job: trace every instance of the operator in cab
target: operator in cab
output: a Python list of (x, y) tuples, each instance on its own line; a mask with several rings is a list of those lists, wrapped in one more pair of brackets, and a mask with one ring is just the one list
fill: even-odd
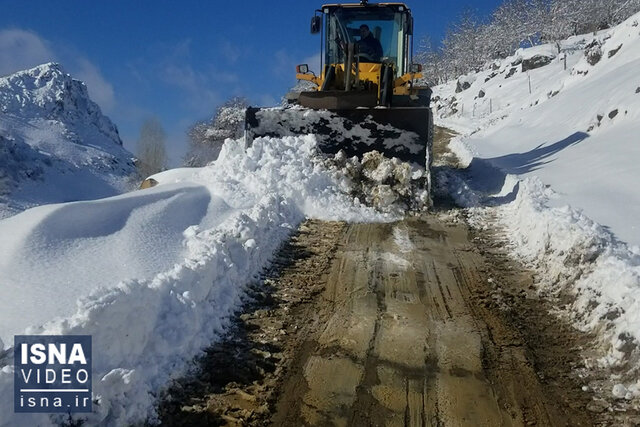
[(360, 33), (360, 39), (358, 42), (359, 48), (359, 52), (363, 57), (363, 59), (369, 59), (373, 62), (380, 62), (383, 54), (383, 50), (381, 44), (373, 35), (370, 31), (368, 25), (364, 24), (359, 27)]

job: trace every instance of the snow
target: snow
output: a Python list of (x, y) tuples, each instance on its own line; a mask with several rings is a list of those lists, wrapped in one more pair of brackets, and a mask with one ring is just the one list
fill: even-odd
[(537, 56), (542, 56), (551, 58), (555, 58), (558, 53), (557, 47), (553, 44), (544, 44), (528, 48), (522, 48), (518, 49), (514, 55), (516, 59), (515, 63), (520, 61), (517, 60), (526, 60), (531, 59)]
[(394, 226), (393, 230), (394, 242), (398, 247), (402, 253), (408, 253), (412, 252), (415, 248), (415, 246), (411, 240), (407, 228), (405, 227)]
[[(537, 176), (563, 196), (558, 201), (584, 210), (589, 217), (608, 226), (619, 239), (632, 245), (640, 245), (640, 196), (636, 184), (640, 179), (640, 169), (636, 167), (640, 154), (638, 136), (640, 132), (640, 95), (635, 92), (640, 83), (636, 77), (640, 59), (640, 40), (632, 19), (599, 38), (606, 39), (605, 50), (623, 45), (619, 52), (609, 59), (606, 54), (599, 64), (588, 66), (581, 50), (569, 55), (567, 72), (560, 61), (529, 72), (532, 84), (532, 93), (528, 94), (528, 75), (520, 72), (506, 80), (502, 73), (485, 82), (491, 71), (485, 71), (468, 90), (455, 95), (462, 114), (447, 116), (446, 107), (440, 110), (440, 123), (465, 131), (482, 128), (465, 141), (477, 158), (486, 159), (506, 172), (524, 176)], [(446, 99), (453, 96), (454, 83), (436, 90), (436, 95)], [(475, 98), (481, 89), (487, 94), (484, 98)], [(589, 70), (587, 75), (576, 74), (581, 69)], [(610, 209), (624, 203), (626, 209)], [(507, 58), (504, 63), (511, 63), (513, 58)]]
[[(539, 291), (548, 295), (571, 295), (572, 301), (560, 310), (571, 316), (578, 327), (596, 333), (600, 346), (599, 365), (623, 373), (625, 382), (612, 393), (621, 396), (640, 397), (640, 389), (637, 385), (640, 332), (640, 182), (640, 94), (637, 70), (640, 66), (639, 13), (616, 27), (596, 34), (573, 37), (560, 44), (562, 52), (549, 64), (523, 73), (517, 59), (530, 58), (545, 51), (552, 53), (552, 45), (522, 50), (492, 69), (479, 72), (470, 88), (456, 94), (456, 81), (434, 88), (437, 106), (436, 121), (462, 133), (451, 144), (452, 149), (468, 167), (464, 174), (443, 171), (437, 185), (440, 190), (445, 189), (464, 206), (472, 206), (478, 221), (486, 218), (487, 208), (496, 214), (512, 251), (540, 274)], [(601, 45), (602, 57), (594, 66), (586, 62), (585, 49), (595, 41)]]
[(349, 126), (345, 128), (345, 119), (326, 110), (304, 110), (300, 107), (290, 108), (271, 108), (263, 109), (257, 113), (259, 124), (253, 131), (258, 135), (273, 134), (280, 136), (287, 136), (297, 134), (311, 134), (318, 128), (324, 126), (327, 130), (328, 138), (318, 134), (319, 142), (330, 147), (344, 145), (345, 141), (350, 145), (355, 146), (362, 145), (374, 147), (379, 143), (378, 138), (371, 138), (374, 128), (376, 134), (383, 134), (388, 133), (394, 135), (384, 138), (381, 143), (386, 152), (392, 152), (396, 149), (403, 152), (407, 151), (412, 154), (421, 154), (424, 150), (424, 145), (416, 142), (419, 136), (412, 132), (400, 131), (390, 125), (385, 125), (375, 122), (371, 116), (367, 116), (362, 122), (351, 122)]
[[(186, 372), (192, 359), (224, 333), (232, 313), (242, 305), (245, 285), (259, 279), (275, 251), (305, 217), (353, 221), (393, 221), (408, 198), (418, 199), (420, 208), (429, 205), (428, 195), (414, 191), (415, 184), (427, 179), (407, 165), (372, 153), (360, 161), (340, 153), (328, 161), (316, 155), (319, 142), (314, 135), (293, 136), (284, 130), (276, 137), (256, 138), (248, 148), (243, 140), (226, 140), (218, 159), (207, 167), (170, 170), (153, 176), (159, 185), (119, 196), (124, 178), (133, 168), (112, 124), (87, 100), (85, 87), (51, 64), (0, 80), (0, 148), (11, 154), (0, 156), (6, 192), (0, 222), (0, 349), (10, 347), (14, 333), (93, 335), (93, 393), (97, 402), (87, 424), (124, 425), (153, 421), (155, 397), (171, 378)], [(463, 133), (450, 146), (469, 168), (462, 174), (441, 170), (437, 190), (449, 192), (480, 221), (489, 209), (501, 223), (511, 251), (538, 272), (540, 294), (573, 296), (563, 310), (580, 328), (597, 333), (600, 350), (598, 364), (618, 371), (611, 395), (630, 400), (640, 396), (637, 366), (638, 349), (628, 344), (640, 342), (640, 232), (637, 221), (640, 210), (639, 128), (640, 98), (637, 71), (640, 64), (639, 15), (613, 29), (561, 42), (560, 56), (552, 45), (520, 51), (493, 68), (460, 79), (471, 87), (456, 94), (457, 80), (435, 89), (438, 122)], [(0, 356), (0, 426), (52, 424), (61, 420), (58, 416), (13, 414), (13, 368), (8, 353)], [(324, 120), (330, 130), (344, 138), (366, 139), (371, 133), (366, 127), (353, 127), (347, 132), (323, 113), (290, 112), (302, 131)], [(519, 61), (553, 53), (552, 63), (523, 73)], [(406, 229), (394, 227), (392, 238), (403, 254), (414, 249)], [(588, 64), (583, 51), (595, 38), (602, 46), (602, 59), (594, 65)], [(280, 113), (265, 109), (263, 123), (275, 126)], [(367, 189), (354, 188), (355, 175), (370, 179)], [(400, 268), (407, 266), (405, 258), (388, 256)], [(415, 136), (401, 134), (409, 143)]]
[(5, 218), (37, 205), (76, 200), (84, 200), (117, 195), (128, 188), (128, 177), (134, 173), (133, 156), (123, 148), (117, 129), (109, 119), (102, 114), (97, 104), (90, 100), (84, 83), (73, 79), (58, 64), (50, 63), (0, 78), (0, 218)]
[[(227, 140), (217, 161), (204, 168), (182, 168), (152, 176), (159, 184), (155, 187), (105, 199), (40, 206), (0, 221), (0, 288), (3, 296), (0, 300), (0, 339), (10, 347), (13, 334), (88, 334), (93, 336), (93, 374), (94, 412), (88, 415), (88, 424), (125, 425), (154, 419), (154, 398), (173, 376), (183, 374), (194, 357), (223, 334), (231, 314), (241, 306), (245, 286), (258, 278), (276, 250), (305, 217), (355, 221), (391, 221), (398, 217), (362, 205), (350, 195), (344, 171), (331, 167), (316, 155), (317, 141), (313, 135), (257, 139), (246, 150), (244, 141)], [(0, 425), (48, 425), (61, 419), (41, 414), (13, 414), (13, 369), (7, 357), (0, 372)]]
[[(97, 201), (42, 206), (0, 222), (0, 233), (8, 237), (0, 242), (0, 250), (3, 254), (0, 263), (0, 269), (3, 273), (2, 290), (10, 295), (16, 295), (17, 299), (7, 298), (0, 301), (0, 309), (4, 320), (0, 328), (0, 336), (8, 342), (12, 335), (24, 329), (24, 325), (40, 325), (53, 318), (72, 315), (75, 310), (74, 306), (61, 305), (59, 301), (75, 301), (76, 296), (126, 280), (151, 280), (158, 271), (166, 271), (183, 258), (182, 233), (189, 225), (205, 222), (222, 222), (229, 210), (222, 202), (211, 200), (211, 196), (204, 187), (172, 185), (147, 191), (144, 196), (128, 195)], [(35, 294), (21, 292), (26, 284), (39, 291)], [(77, 278), (91, 278), (88, 282)], [(35, 310), (24, 310), (31, 306)]]

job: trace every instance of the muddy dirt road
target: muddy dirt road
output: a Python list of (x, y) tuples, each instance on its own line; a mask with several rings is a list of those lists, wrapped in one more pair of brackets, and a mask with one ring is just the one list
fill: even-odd
[(445, 224), (434, 215), (392, 224), (356, 224), (348, 226), (335, 256), (322, 297), (332, 314), (313, 339), (285, 382), (273, 421), (274, 425), (470, 425), (478, 426), (517, 425), (588, 424), (581, 414), (549, 400), (526, 356), (523, 341), (474, 297), (486, 286), (486, 273), (490, 267), (470, 243), (465, 225)]
[[(580, 368), (579, 347), (588, 340), (550, 316), (547, 307), (532, 294), (531, 274), (509, 260), (488, 235), (476, 239), (455, 208), (447, 209), (389, 224), (350, 224), (307, 221), (280, 254), (274, 268), (251, 292), (252, 297), (224, 342), (213, 346), (201, 362), (201, 374), (179, 382), (169, 391), (160, 409), (161, 419), (166, 425), (219, 425), (459, 426), (598, 425), (598, 409), (593, 410), (591, 396), (583, 391), (573, 372)], [(446, 146), (437, 148), (446, 156)]]

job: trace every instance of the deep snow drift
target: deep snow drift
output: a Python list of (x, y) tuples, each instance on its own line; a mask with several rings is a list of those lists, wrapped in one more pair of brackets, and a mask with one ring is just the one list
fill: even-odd
[[(0, 222), (0, 236), (11, 236), (0, 241), (0, 289), (4, 290), (0, 303), (0, 335), (6, 349), (12, 345), (12, 335), (22, 332), (49, 334), (89, 334), (93, 336), (93, 393), (98, 402), (88, 420), (92, 424), (125, 425), (153, 418), (155, 395), (173, 375), (184, 373), (189, 361), (224, 332), (230, 315), (241, 305), (245, 285), (258, 279), (273, 253), (305, 217), (357, 221), (386, 221), (396, 218), (364, 205), (352, 195), (348, 173), (317, 156), (315, 136), (308, 135), (299, 137), (259, 138), (245, 151), (244, 142), (227, 140), (217, 161), (204, 168), (171, 170), (152, 177), (160, 184), (153, 188), (100, 200), (37, 207)], [(0, 425), (47, 424), (60, 418), (13, 413), (13, 370), (11, 355), (7, 353), (0, 364)], [(382, 161), (381, 177), (395, 169)]]
[(121, 193), (127, 186), (127, 178), (135, 172), (132, 155), (124, 149), (116, 128), (89, 97), (86, 86), (65, 73), (58, 64), (50, 63), (0, 78), (0, 218), (5, 218), (30, 207), (42, 204), (111, 196)]
[(462, 132), (450, 145), (469, 167), (463, 175), (445, 173), (441, 178), (461, 204), (468, 206), (493, 206), (515, 253), (540, 272), (540, 291), (550, 295), (568, 294), (573, 296), (573, 303), (563, 308), (581, 328), (595, 332), (600, 339), (602, 353), (598, 362), (616, 373), (615, 380), (620, 382), (612, 393), (618, 398), (640, 398), (639, 364), (640, 320), (640, 172), (640, 84), (640, 17), (639, 13), (617, 27), (597, 34), (573, 37), (556, 46), (542, 46), (522, 50), (485, 70), (435, 88), (438, 123)]

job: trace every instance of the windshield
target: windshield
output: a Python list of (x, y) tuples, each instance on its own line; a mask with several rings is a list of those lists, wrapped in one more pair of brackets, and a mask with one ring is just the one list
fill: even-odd
[[(345, 52), (344, 46), (348, 43), (355, 43), (360, 45), (360, 50), (363, 54), (360, 58), (361, 62), (394, 62), (400, 72), (404, 72), (404, 40), (403, 21), (406, 15), (389, 7), (369, 8), (341, 8), (330, 14), (327, 23), (326, 63), (343, 63)], [(381, 55), (371, 54), (381, 47)], [(366, 26), (367, 30), (363, 30), (362, 26)], [(363, 40), (365, 33), (367, 40)]]

